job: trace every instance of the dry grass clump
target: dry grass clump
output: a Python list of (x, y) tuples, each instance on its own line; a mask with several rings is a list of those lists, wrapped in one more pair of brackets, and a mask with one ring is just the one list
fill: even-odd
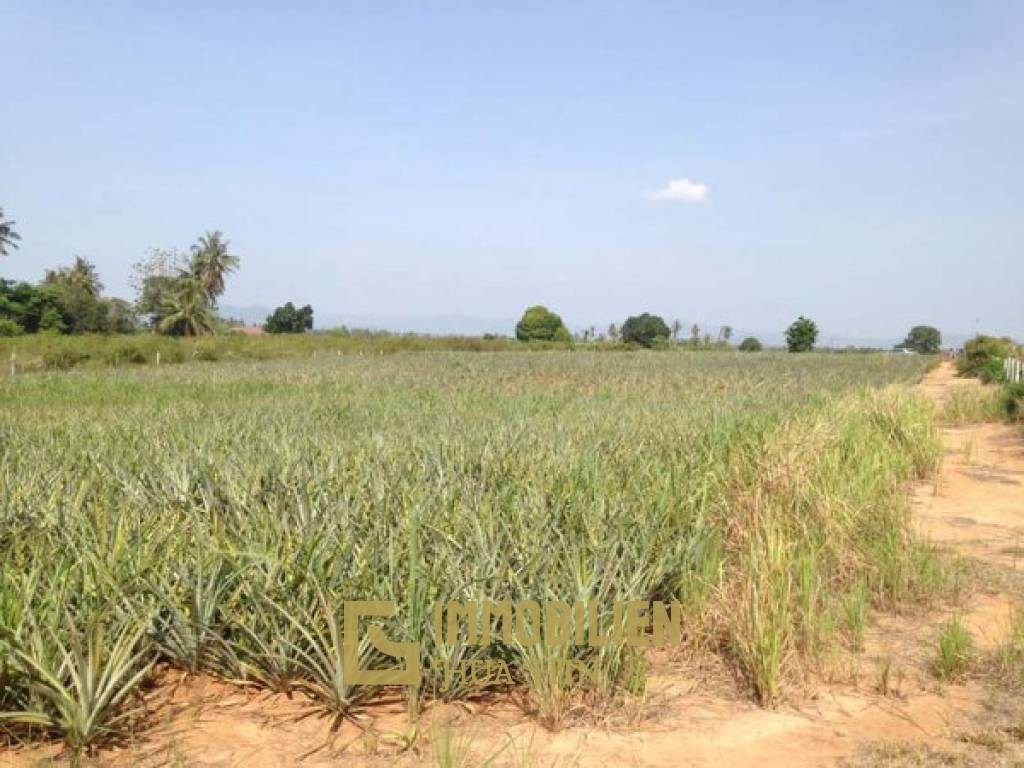
[(962, 426), (970, 424), (1001, 421), (1006, 417), (1005, 398), (1001, 389), (997, 387), (964, 387), (953, 390), (951, 397), (943, 406), (940, 413), (940, 419), (943, 424), (954, 426)]
[[(1019, 692), (1024, 691), (1024, 610), (1018, 610), (1012, 619), (1008, 636), (996, 652), (989, 669), (1000, 685), (1009, 689)], [(1024, 721), (1021, 722), (1022, 728), (1024, 728)]]
[(778, 700), (789, 671), (821, 661), (841, 628), (858, 645), (862, 637), (869, 604), (889, 605), (929, 599), (944, 585), (944, 574), (932, 549), (912, 538), (899, 488), (904, 481), (925, 476), (938, 462), (938, 449), (929, 405), (911, 395), (892, 390), (857, 393), (832, 403), (829, 407), (793, 415), (774, 430), (762, 434), (734, 461), (730, 494), (725, 495), (728, 567), (723, 583), (721, 626), (729, 626), (730, 646), (760, 701), (771, 706)]

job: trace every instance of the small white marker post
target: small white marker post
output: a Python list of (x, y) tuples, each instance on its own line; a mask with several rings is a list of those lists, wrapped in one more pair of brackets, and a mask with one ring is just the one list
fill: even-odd
[(159, 367), (161, 360), (161, 354), (159, 350), (156, 353), (155, 363), (157, 367), (158, 365)]
[(16, 375), (16, 353), (12, 350), (10, 358), (10, 374), (12, 377)]

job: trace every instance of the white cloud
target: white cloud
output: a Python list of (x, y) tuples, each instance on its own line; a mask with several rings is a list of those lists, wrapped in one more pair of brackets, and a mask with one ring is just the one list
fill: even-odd
[(651, 199), (659, 201), (678, 201), (692, 203), (702, 202), (707, 198), (708, 188), (705, 184), (695, 182), (685, 178), (669, 180), (665, 187), (648, 195)]

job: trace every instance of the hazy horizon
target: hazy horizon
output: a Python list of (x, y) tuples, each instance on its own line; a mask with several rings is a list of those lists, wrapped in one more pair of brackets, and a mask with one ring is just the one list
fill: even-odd
[(1015, 2), (873, 4), (843, 7), (798, 2), (773, 13), (755, 4), (565, 3), (389, 5), (220, 3), (78, 5), (13, 1), (4, 4), (0, 57), (10, 108), (0, 127), (0, 204), (22, 236), (21, 248), (0, 259), (0, 277), (33, 280), (77, 254), (93, 260), (110, 294), (129, 296), (129, 266), (154, 248), (186, 250), (204, 230), (223, 229), (242, 262), (220, 303), (237, 307), (311, 303), (319, 317), (484, 318), (506, 323), (530, 304), (545, 303), (578, 329), (649, 311), (690, 323), (778, 334), (799, 314), (813, 317), (827, 338), (895, 339), (915, 324), (931, 324), (954, 336), (980, 331), (1024, 337), (1024, 195), (1020, 190), (1024, 159), (1024, 6)]

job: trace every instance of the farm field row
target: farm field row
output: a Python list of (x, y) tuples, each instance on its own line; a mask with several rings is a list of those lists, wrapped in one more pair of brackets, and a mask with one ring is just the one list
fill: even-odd
[[(919, 380), (929, 360), (913, 356), (549, 351), (534, 354), (434, 352), (35, 374), (6, 378), (0, 387), (0, 716), (11, 740), (61, 737), (71, 749), (88, 749), (144, 722), (135, 693), (152, 679), (156, 663), (274, 691), (302, 691), (337, 718), (356, 713), (382, 690), (352, 682), (343, 657), (342, 604), (344, 600), (394, 600), (398, 614), (383, 623), (387, 638), (419, 644), (422, 673), (416, 684), (399, 689), (412, 718), (431, 699), (466, 699), (481, 693), (479, 679), (446, 680), (445, 670), (466, 661), (501, 660), (542, 723), (557, 728), (572, 706), (626, 697), (644, 688), (645, 655), (625, 643), (548, 649), (501, 638), (485, 647), (451, 641), (435, 632), (431, 607), (438, 601), (589, 601), (609, 620), (613, 601), (663, 601), (680, 606), (685, 643), (711, 650), (737, 671), (756, 700), (771, 707), (834, 646), (858, 647), (867, 607), (925, 600), (942, 586), (943, 573), (931, 548), (914, 540), (900, 489), (907, 480), (926, 475), (939, 459), (932, 405), (905, 386)], [(360, 667), (378, 666), (386, 660), (368, 642), (359, 646)], [(564, 672), (567, 657), (590, 665), (591, 676)]]

